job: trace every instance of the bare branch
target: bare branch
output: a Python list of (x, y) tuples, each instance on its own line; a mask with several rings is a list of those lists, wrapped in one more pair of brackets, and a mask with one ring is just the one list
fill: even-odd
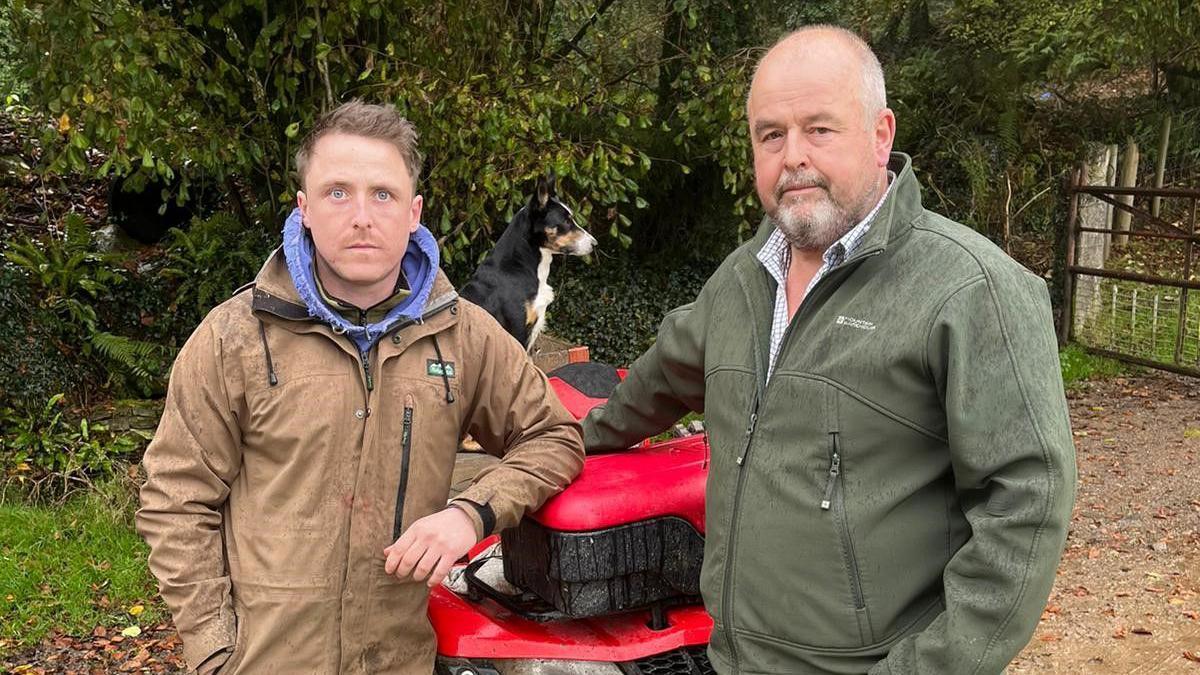
[(577, 45), (605, 11), (616, 1), (614, 0), (602, 0), (600, 4), (587, 21), (580, 27), (572, 38), (563, 44), (556, 50), (551, 59), (557, 61), (565, 57), (572, 51), (577, 50)]

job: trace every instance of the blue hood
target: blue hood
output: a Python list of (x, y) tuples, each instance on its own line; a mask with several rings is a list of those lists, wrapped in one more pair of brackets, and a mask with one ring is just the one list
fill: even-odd
[(291, 278), (298, 293), (308, 310), (309, 315), (329, 325), (337, 332), (343, 332), (352, 338), (361, 352), (366, 352), (391, 328), (401, 321), (419, 319), (427, 303), (439, 267), (439, 254), (436, 241), (426, 227), (419, 225), (410, 238), (407, 250), (402, 260), (402, 270), (410, 286), (411, 294), (380, 321), (366, 326), (359, 326), (348, 321), (323, 301), (317, 288), (314, 276), (314, 246), (306, 228), (302, 224), (301, 213), (297, 207), (285, 221), (283, 232), (283, 250)]

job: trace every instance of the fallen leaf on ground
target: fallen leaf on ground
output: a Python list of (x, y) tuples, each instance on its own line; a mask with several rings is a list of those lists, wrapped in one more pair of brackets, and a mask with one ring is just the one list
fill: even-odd
[(138, 626), (129, 626), (122, 631), (122, 635), (129, 637), (137, 637), (141, 635), (141, 628)]

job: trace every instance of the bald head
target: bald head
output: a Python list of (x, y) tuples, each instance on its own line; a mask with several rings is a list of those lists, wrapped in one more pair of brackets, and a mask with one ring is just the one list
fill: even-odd
[(786, 37), (769, 50), (757, 66), (746, 105), (755, 165), (755, 184), (766, 213), (797, 252), (818, 256), (867, 214), (881, 199), (887, 187), (887, 166), (895, 129), (895, 115), (887, 109), (883, 78), (877, 58), (860, 39), (844, 29), (822, 26), (805, 28)]
[[(862, 104), (866, 123), (871, 124), (880, 112), (887, 107), (885, 79), (880, 63), (869, 45), (853, 32), (840, 27), (828, 25), (813, 25), (796, 30), (781, 39), (769, 49), (757, 65), (753, 82), (758, 82), (764, 69), (770, 70), (774, 66), (789, 68), (800, 66), (817, 67), (844, 78), (844, 82), (857, 83), (856, 97)], [(752, 84), (748, 100), (754, 96), (755, 88)]]

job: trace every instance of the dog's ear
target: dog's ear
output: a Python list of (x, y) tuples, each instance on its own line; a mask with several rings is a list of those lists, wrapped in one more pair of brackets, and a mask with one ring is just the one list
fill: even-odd
[(536, 202), (539, 209), (545, 209), (551, 197), (555, 196), (555, 176), (553, 170), (547, 170), (545, 175), (538, 178), (536, 189)]

